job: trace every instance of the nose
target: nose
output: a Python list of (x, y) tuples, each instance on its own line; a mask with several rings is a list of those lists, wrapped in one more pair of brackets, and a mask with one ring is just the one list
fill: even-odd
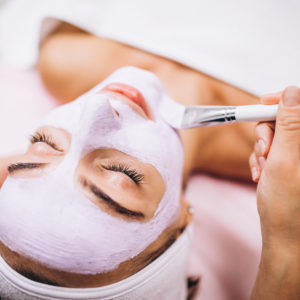
[(98, 148), (102, 145), (103, 138), (100, 138), (115, 131), (118, 131), (121, 127), (121, 118), (119, 118), (118, 113), (112, 106), (107, 97), (107, 96), (99, 94), (93, 94), (86, 99), (80, 117), (72, 134), (72, 139), (69, 153), (61, 165), (61, 169), (66, 170), (66, 166), (73, 166), (68, 169), (69, 175), (74, 173), (76, 168), (77, 163), (83, 154)]
[(118, 111), (114, 108), (113, 109), (113, 110), (115, 113), (118, 118), (120, 115)]
[(87, 100), (81, 115), (80, 121), (78, 125), (78, 130), (81, 134), (80, 135), (88, 137), (97, 134), (97, 132), (101, 132), (102, 135), (113, 130), (116, 130), (120, 128), (120, 121), (119, 114), (117, 110), (113, 108), (107, 96), (99, 94), (95, 94), (90, 96)]
[(121, 119), (108, 100), (107, 96), (99, 94), (93, 94), (87, 99), (78, 122), (76, 125), (76, 128), (72, 134), (71, 148), (75, 146), (80, 154), (86, 148), (92, 147), (97, 141), (101, 140), (101, 136), (104, 136), (114, 131), (118, 131), (121, 127)]

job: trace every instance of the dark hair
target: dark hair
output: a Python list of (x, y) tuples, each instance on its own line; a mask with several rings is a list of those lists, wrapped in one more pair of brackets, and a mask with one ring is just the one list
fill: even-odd
[(187, 285), (188, 291), (187, 300), (191, 300), (195, 299), (196, 294), (199, 289), (200, 283), (200, 277), (198, 276), (192, 276), (187, 278)]
[[(169, 239), (159, 248), (149, 254), (146, 258), (147, 264), (151, 263), (152, 262), (168, 249), (176, 240), (180, 234), (184, 231), (185, 227), (186, 226), (183, 227), (174, 229), (171, 233)], [(193, 300), (195, 297), (200, 285), (200, 277), (198, 276), (191, 276), (187, 278), (187, 287), (188, 291), (187, 300)]]
[(54, 286), (60, 286), (54, 281), (52, 281), (41, 275), (38, 275), (31, 271), (20, 268), (16, 270), (18, 273), (31, 280), (41, 283)]
[[(169, 237), (165, 243), (157, 249), (152, 252), (143, 258), (147, 265), (151, 263), (163, 253), (175, 242), (179, 235), (184, 231), (185, 227), (176, 228), (172, 230)], [(42, 275), (38, 275), (32, 271), (21, 268), (15, 269), (18, 273), (31, 280), (41, 283), (54, 286), (61, 286), (56, 282), (48, 279)], [(198, 290), (200, 281), (200, 277), (195, 276), (187, 277), (187, 285), (188, 291), (187, 300), (193, 300)]]

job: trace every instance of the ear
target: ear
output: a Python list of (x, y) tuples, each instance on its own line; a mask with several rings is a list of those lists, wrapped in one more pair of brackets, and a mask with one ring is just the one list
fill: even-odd
[(192, 212), (190, 204), (187, 202), (183, 194), (184, 193), (182, 193), (180, 201), (181, 201), (181, 215), (180, 219), (181, 219), (180, 223), (184, 228), (191, 222), (192, 216)]

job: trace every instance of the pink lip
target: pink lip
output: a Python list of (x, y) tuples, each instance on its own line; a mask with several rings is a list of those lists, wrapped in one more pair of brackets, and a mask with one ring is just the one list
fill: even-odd
[(104, 87), (103, 90), (118, 93), (124, 96), (139, 106), (145, 113), (147, 117), (150, 117), (149, 110), (147, 106), (146, 102), (142, 94), (136, 89), (128, 85), (121, 83), (111, 83)]

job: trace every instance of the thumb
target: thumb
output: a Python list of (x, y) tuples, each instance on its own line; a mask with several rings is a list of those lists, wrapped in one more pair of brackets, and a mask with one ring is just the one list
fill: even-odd
[(275, 133), (273, 143), (271, 148), (270, 155), (272, 152), (282, 158), (284, 157), (288, 157), (294, 161), (299, 159), (300, 145), (300, 89), (296, 87), (287, 87), (282, 94), (280, 99), (276, 121)]

